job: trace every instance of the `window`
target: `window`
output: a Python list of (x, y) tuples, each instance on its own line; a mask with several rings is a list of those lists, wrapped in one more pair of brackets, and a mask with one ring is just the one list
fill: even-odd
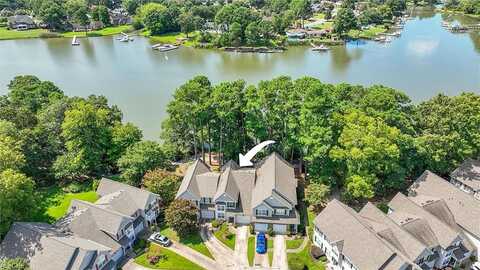
[(278, 215), (286, 215), (287, 211), (286, 209), (275, 209), (275, 214)]
[(259, 216), (268, 216), (268, 210), (261, 209), (257, 209), (256, 211), (256, 215)]
[(220, 212), (217, 213), (217, 218), (220, 219), (224, 219), (225, 218), (225, 214)]
[(217, 211), (225, 211), (225, 205), (220, 204), (218, 205), (217, 206)]
[(212, 200), (211, 198), (207, 197), (202, 197), (201, 200), (201, 202), (207, 204), (211, 204)]
[(234, 202), (227, 202), (227, 208), (235, 208), (236, 207), (236, 203)]

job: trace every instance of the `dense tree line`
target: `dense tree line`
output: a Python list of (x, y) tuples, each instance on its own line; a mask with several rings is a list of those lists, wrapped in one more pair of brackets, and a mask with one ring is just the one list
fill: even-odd
[(149, 141), (142, 141), (142, 132), (135, 126), (130, 123), (122, 123), (122, 114), (118, 107), (109, 105), (107, 99), (102, 96), (91, 96), (84, 98), (67, 96), (51, 82), (43, 81), (33, 76), (17, 76), (8, 84), (8, 93), (0, 98), (0, 237), (7, 231), (12, 221), (27, 220), (34, 207), (36, 198), (35, 192), (38, 187), (53, 185), (63, 185), (74, 182), (82, 182), (105, 175), (120, 173), (122, 180), (135, 185), (139, 185), (144, 174), (148, 171), (160, 166), (167, 167), (166, 156), (158, 143)]
[(219, 153), (222, 164), (231, 159), (236, 160), (238, 155), (259, 142), (268, 139), (278, 142), (272, 148), (289, 160), (304, 163), (310, 183), (317, 183), (307, 194), (307, 200), (312, 201), (333, 189), (342, 189), (345, 199), (355, 201), (386, 195), (406, 187), (408, 182), (426, 169), (445, 175), (466, 158), (478, 157), (480, 149), (479, 111), (480, 107), (480, 96), (470, 93), (452, 97), (440, 95), (415, 106), (404, 93), (394, 89), (378, 85), (366, 87), (343, 84), (336, 85), (326, 84), (314, 78), (306, 77), (294, 80), (288, 77), (281, 77), (261, 82), (256, 86), (248, 86), (241, 80), (212, 85), (206, 77), (198, 76), (178, 88), (167, 108), (168, 118), (164, 121), (162, 137), (168, 148), (176, 150), (179, 157), (192, 155), (198, 157), (211, 152)]
[(445, 2), (445, 8), (449, 10), (459, 11), (464, 13), (467, 14), (476, 15), (480, 15), (480, 1), (478, 0), (448, 0), (446, 1)]

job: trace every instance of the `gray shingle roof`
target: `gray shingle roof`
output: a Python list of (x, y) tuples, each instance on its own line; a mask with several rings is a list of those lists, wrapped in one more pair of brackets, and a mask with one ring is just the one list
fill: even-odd
[(239, 196), (239, 192), (240, 192), (233, 175), (231, 167), (226, 167), (225, 172), (224, 170), (220, 176), (219, 182), (216, 193), (215, 192), (214, 200), (218, 199), (222, 194), (224, 194), (228, 195), (231, 199), (236, 200)]
[(117, 232), (118, 232), (128, 224), (133, 222), (134, 219), (129, 216), (125, 215), (113, 210), (103, 208), (100, 206), (88, 202), (77, 200), (72, 200), (69, 210), (69, 212), (81, 210), (88, 209), (93, 219), (98, 227), (103, 231), (108, 233), (113, 236), (116, 236)]
[(31, 25), (29, 24), (34, 24), (34, 22), (31, 16), (25, 15), (16, 15), (8, 17), (8, 23), (11, 24), (26, 24)]
[(410, 261), (415, 261), (420, 254), (428, 247), (410, 234), (401, 227), (390, 218), (371, 203), (367, 203), (361, 210), (359, 213), (364, 220), (372, 226), (372, 228), (379, 236), (387, 241), (406, 256)]
[[(395, 221), (418, 239), (424, 238), (424, 244), (430, 245), (437, 244), (444, 248), (446, 248), (451, 245), (454, 241), (460, 237), (460, 233), (446, 224), (410, 199), (400, 193), (399, 193), (390, 201), (389, 206), (393, 211), (393, 215), (390, 215)], [(396, 214), (397, 211), (409, 214), (403, 214), (401, 217)], [(430, 235), (429, 230), (434, 233), (434, 237)]]
[(314, 223), (326, 236), (330, 243), (343, 241), (341, 252), (346, 255), (359, 270), (386, 269), (398, 269), (400, 265), (408, 263), (405, 259), (397, 255), (396, 251), (380, 239), (376, 234), (360, 216), (354, 210), (334, 199), (327, 205), (319, 215), (315, 218)]
[[(189, 166), (182, 181), (178, 191), (176, 195), (177, 198), (185, 192), (189, 191), (191, 194), (197, 196), (199, 200), (201, 197), (200, 191), (197, 182), (196, 176), (202, 174), (211, 172), (209, 167), (202, 161), (199, 159)], [(216, 185), (215, 188), (216, 190)]]
[[(456, 223), (466, 230), (480, 238), (480, 201), (460, 190), (447, 181), (435, 174), (429, 171), (425, 171), (412, 185), (409, 190), (409, 196), (413, 198), (421, 196), (428, 196), (432, 198), (442, 199), (447, 206), (454, 218)], [(432, 211), (435, 215), (446, 221), (452, 218), (442, 212), (440, 208), (426, 207), (427, 210)], [(443, 215), (447, 218), (441, 218)]]
[(70, 269), (75, 270), (80, 269), (81, 263), (88, 259), (90, 254), (94, 254), (99, 251), (109, 251), (109, 248), (95, 242), (62, 232), (57, 228), (51, 225), (43, 223), (27, 223), (19, 222), (13, 224), (10, 229), (0, 247), (0, 258), (6, 257), (11, 258), (21, 257), (28, 260), (32, 270), (47, 270)]
[(257, 165), (257, 177), (252, 197), (252, 208), (254, 208), (266, 199), (271, 196), (274, 191), (275, 191), (294, 206), (297, 204), (297, 195), (296, 193), (297, 181), (294, 174), (294, 168), (278, 154), (274, 152), (259, 163)]
[[(120, 191), (124, 191), (130, 197), (132, 202), (136, 205), (137, 209), (144, 209), (148, 208), (149, 203), (159, 198), (159, 196), (147, 190), (138, 188), (116, 181), (105, 178), (102, 178), (97, 189), (97, 194), (102, 197), (106, 195)], [(116, 209), (118, 211), (120, 210)]]
[(456, 180), (462, 183), (476, 191), (480, 191), (480, 161), (478, 160), (468, 159), (463, 162), (456, 170), (451, 173), (451, 177)]
[(133, 216), (139, 208), (136, 204), (132, 203), (133, 200), (125, 190), (122, 190), (106, 195), (98, 199), (94, 204), (98, 206), (107, 209), (115, 211), (128, 216)]

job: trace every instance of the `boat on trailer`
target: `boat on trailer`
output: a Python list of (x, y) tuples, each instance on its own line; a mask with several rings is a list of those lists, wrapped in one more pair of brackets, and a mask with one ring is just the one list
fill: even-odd
[(179, 48), (179, 45), (165, 44), (156, 44), (152, 46), (152, 49), (157, 50), (163, 52), (174, 50)]
[(323, 44), (322, 44), (318, 46), (313, 45), (315, 44), (311, 44), (312, 46), (312, 51), (317, 51), (322, 52), (329, 51), (330, 49), (330, 48), (326, 46)]
[(79, 46), (80, 44), (80, 42), (76, 35), (75, 35), (72, 40), (72, 41), (71, 45), (74, 46)]

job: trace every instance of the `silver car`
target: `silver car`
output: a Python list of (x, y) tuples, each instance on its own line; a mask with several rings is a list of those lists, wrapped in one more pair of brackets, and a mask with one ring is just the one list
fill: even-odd
[(170, 239), (167, 238), (169, 237), (164, 236), (157, 232), (155, 232), (149, 237), (149, 241), (154, 242), (165, 247), (167, 247), (171, 245), (172, 243)]

